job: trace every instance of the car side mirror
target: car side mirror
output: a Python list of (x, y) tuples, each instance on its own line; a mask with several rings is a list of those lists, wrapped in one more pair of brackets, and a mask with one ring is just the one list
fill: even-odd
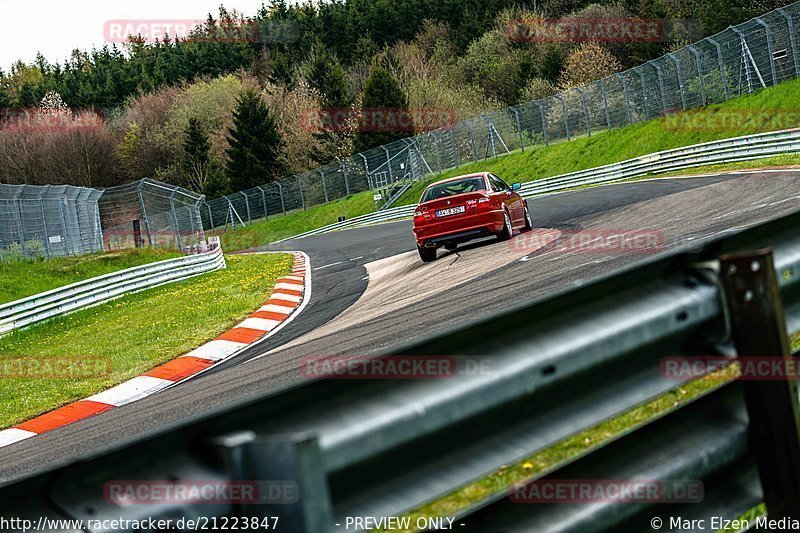
[(520, 189), (521, 188), (521, 184), (519, 182), (512, 184), (512, 186), (511, 187), (513, 191), (516, 191)]

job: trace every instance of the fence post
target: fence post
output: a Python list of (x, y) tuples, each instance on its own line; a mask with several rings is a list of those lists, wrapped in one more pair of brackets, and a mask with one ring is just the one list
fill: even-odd
[(522, 130), (518, 110), (512, 108), (512, 112), (514, 113), (515, 117), (516, 125), (518, 132), (521, 152), (524, 153), (524, 143)]
[(210, 228), (212, 231), (215, 227), (215, 223), (214, 225), (212, 210), (210, 205), (206, 201), (206, 205), (209, 214)]
[(601, 87), (601, 91), (603, 100), (604, 108), (604, 112), (606, 117), (607, 127), (609, 129), (613, 128), (612, 127), (610, 116), (607, 99), (607, 94), (606, 89), (605, 78), (600, 81)]
[[(771, 517), (784, 517), (800, 520), (800, 403), (798, 399), (798, 382), (794, 379), (761, 380), (749, 379), (741, 382), (749, 420), (750, 444), (754, 453), (768, 513)], [(785, 317), (771, 249), (763, 249), (758, 251), (720, 256), (720, 271), (730, 317), (731, 331), (738, 357), (767, 358), (779, 357), (787, 367), (794, 362), (787, 335)]]
[(640, 84), (642, 89), (642, 93), (644, 110), (644, 120), (648, 120), (649, 116), (647, 104), (647, 93), (644, 76), (643, 72), (640, 70), (635, 71), (638, 75), (640, 80)]
[(372, 181), (370, 178), (370, 174), (367, 157), (362, 153), (357, 154), (363, 159), (368, 183), (370, 190), (374, 190), (372, 185)]
[(767, 50), (769, 59), (773, 86), (777, 85), (777, 78), (776, 71), (773, 54), (773, 47), (772, 34), (770, 29), (767, 23), (763, 21), (760, 17), (755, 17), (754, 20), (760, 25), (764, 27), (767, 44)]
[(24, 230), (22, 222), (22, 207), (21, 200), (19, 197), (21, 194), (23, 189), (20, 187), (18, 191), (14, 195), (12, 199), (12, 205), (15, 221), (17, 226), (17, 230), (19, 241), (20, 246), (24, 246), (25, 241)]
[[(63, 194), (61, 198), (56, 200), (59, 206), (60, 216), (60, 223), (63, 236), (65, 255), (71, 255), (72, 253), (70, 244), (71, 240), (67, 233), (67, 216), (64, 207), (64, 200), (65, 196)], [(77, 253), (74, 255), (78, 255)]]
[(442, 168), (441, 157), (438, 138), (434, 132), (430, 132), (430, 134), (434, 140), (434, 145), (437, 161), (438, 173), (441, 174), (442, 172)]
[(460, 167), (460, 157), (459, 157), (457, 148), (453, 132), (452, 128), (451, 130), (450, 128), (449, 133), (450, 133), (451, 145), (453, 149), (454, 157), (456, 164), (456, 168)]
[(587, 100), (586, 95), (584, 90), (579, 87), (575, 88), (581, 96), (582, 103), (584, 115), (585, 125), (587, 133), (587, 137), (591, 137), (591, 132), (589, 120), (589, 114)]
[(52, 257), (50, 249), (49, 239), (44, 201), (43, 194), (44, 196), (44, 189), (40, 194), (38, 199), (39, 201), (42, 220), (42, 224), (44, 228), (43, 242), (45, 249), (46, 256), (49, 258)]
[(700, 54), (694, 46), (690, 45), (686, 48), (694, 55), (697, 68), (698, 79), (701, 91), (702, 105), (707, 105), (707, 97), (706, 95), (704, 77), (702, 71), (701, 63)]
[(346, 195), (349, 196), (350, 194), (350, 190), (348, 177), (346, 171), (346, 166), (344, 162), (345, 161), (340, 161), (340, 164), (343, 177), (345, 185)]
[(682, 109), (685, 110), (686, 108), (686, 102), (684, 85), (683, 76), (681, 70), (681, 63), (678, 58), (674, 53), (668, 53), (667, 55), (674, 63), (676, 68), (678, 79), (681, 101)]
[(471, 121), (467, 121), (467, 125), (470, 135), (471, 148), (472, 152), (473, 162), (477, 162), (476, 146), (475, 145), (474, 133)]
[(663, 71), (661, 67), (660, 67), (654, 60), (652, 64), (655, 69), (657, 73), (657, 80), (661, 97), (662, 105), (662, 115), (667, 115), (666, 99), (666, 95), (664, 90), (663, 79)]
[(724, 63), (721, 51), (721, 47), (717, 41), (711, 37), (707, 37), (707, 39), (716, 49), (717, 53), (721, 79), (723, 85), (724, 95), (725, 100), (729, 99), (728, 85), (726, 72)]
[(800, 77), (800, 62), (798, 59), (798, 55), (796, 39), (794, 28), (793, 18), (791, 14), (787, 13), (784, 8), (779, 8), (776, 10), (785, 17), (787, 21), (787, 26), (791, 45), (796, 77)]
[(286, 214), (284, 198), (282, 185), (279, 181), (275, 181), (275, 184), (278, 186), (281, 205), (281, 209), (284, 216)]
[(557, 94), (552, 97), (559, 100), (562, 106), (562, 112), (565, 126), (565, 130), (567, 137), (567, 141), (571, 140), (571, 136), (570, 132), (566, 102), (560, 95)]
[(251, 213), (249, 204), (249, 200), (245, 192), (240, 190), (240, 194), (244, 196), (246, 206), (246, 210), (248, 221), (248, 223), (252, 223)]
[(179, 225), (175, 208), (174, 201), (174, 197), (177, 192), (177, 189), (174, 189), (170, 194), (169, 199), (171, 212), (175, 229), (175, 240), (179, 250), (183, 252), (182, 244), (180, 239), (179, 230)]
[(300, 194), (302, 207), (305, 212), (306, 208), (302, 186), (302, 181), (301, 176), (298, 175), (298, 186)]
[(317, 171), (321, 177), (322, 181), (324, 195), (326, 205), (329, 201), (326, 180), (324, 172), (318, 169), (317, 170)]
[(144, 222), (148, 237), (149, 246), (153, 247), (153, 237), (151, 229), (148, 218), (145, 202), (144, 202), (142, 190), (145, 183), (146, 183), (144, 179), (138, 183), (137, 188), (138, 195), (140, 203), (140, 207), (142, 214), (142, 218)]
[(632, 112), (630, 104), (628, 88), (627, 84), (627, 80), (621, 74), (617, 73), (618, 74), (613, 74), (622, 82), (623, 88), (623, 92), (625, 100), (626, 108), (627, 119), (629, 125), (633, 123), (632, 116)]
[(545, 146), (548, 146), (549, 143), (548, 138), (547, 127), (547, 123), (545, 115), (543, 106), (539, 100), (533, 102), (538, 108), (540, 113), (541, 123)]

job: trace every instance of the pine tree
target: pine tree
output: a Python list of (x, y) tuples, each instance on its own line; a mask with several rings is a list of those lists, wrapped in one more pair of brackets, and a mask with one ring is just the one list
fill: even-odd
[(191, 117), (186, 129), (186, 137), (184, 143), (184, 157), (182, 163), (183, 170), (186, 181), (190, 189), (199, 192), (204, 193), (207, 185), (208, 171), (208, 167), (210, 160), (210, 151), (211, 145), (207, 134), (197, 118)]
[(323, 106), (331, 108), (347, 108), (352, 101), (347, 83), (345, 72), (338, 60), (325, 46), (318, 42), (313, 49), (307, 68), (306, 75), (310, 86), (320, 92), (323, 96)]
[(233, 190), (239, 191), (281, 178), (285, 172), (285, 166), (279, 157), (282, 141), (275, 121), (259, 94), (250, 88), (242, 92), (233, 115), (233, 127), (228, 129), (227, 139), (229, 146), (226, 152), (228, 159), (227, 168)]
[(358, 130), (354, 139), (354, 148), (360, 152), (410, 136), (414, 133), (400, 127), (394, 127), (386, 121), (383, 127), (376, 128), (372, 115), (379, 114), (381, 119), (384, 115), (389, 119), (398, 118), (404, 111), (408, 111), (408, 102), (407, 97), (397, 81), (390, 72), (380, 65), (375, 64), (372, 68), (370, 75), (365, 84), (363, 96), (362, 107), (366, 114), (365, 119), (360, 122)]

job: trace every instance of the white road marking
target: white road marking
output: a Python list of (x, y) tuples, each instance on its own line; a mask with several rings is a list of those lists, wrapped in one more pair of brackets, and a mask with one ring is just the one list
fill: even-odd
[(333, 266), (343, 263), (341, 262), (342, 261), (338, 262), (322, 266), (316, 268), (313, 270), (320, 270)]

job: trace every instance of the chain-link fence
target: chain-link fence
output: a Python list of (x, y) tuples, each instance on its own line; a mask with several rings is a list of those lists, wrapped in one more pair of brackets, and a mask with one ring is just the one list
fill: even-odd
[(41, 186), (0, 184), (0, 257), (7, 259), (66, 256), (146, 246), (177, 249), (187, 253), (198, 250), (205, 242), (199, 208), (204, 197), (179, 187), (145, 179), (135, 183), (103, 190), (69, 186)]
[(100, 198), (99, 209), (103, 230), (104, 249), (115, 250), (146, 246), (176, 249), (187, 253), (196, 251), (205, 244), (205, 240), (199, 208), (203, 200), (203, 196), (180, 187), (148, 179), (144, 179), (134, 183), (106, 189)]
[(40, 186), (0, 184), (0, 258), (28, 258), (46, 256), (80, 255), (102, 250), (102, 236), (98, 204), (102, 190), (70, 186)]
[(674, 112), (720, 102), (800, 76), (797, 37), (800, 7), (798, 1), (634, 68), (548, 98), (513, 106), (360, 153), (314, 170), (210, 201), (201, 208), (204, 226), (208, 228), (230, 227), (326, 202), (368, 189), (380, 194), (379, 203), (389, 202), (391, 192), (399, 190), (398, 183), (414, 181), (469, 163), (485, 160), (535, 145), (547, 145), (667, 115)]

